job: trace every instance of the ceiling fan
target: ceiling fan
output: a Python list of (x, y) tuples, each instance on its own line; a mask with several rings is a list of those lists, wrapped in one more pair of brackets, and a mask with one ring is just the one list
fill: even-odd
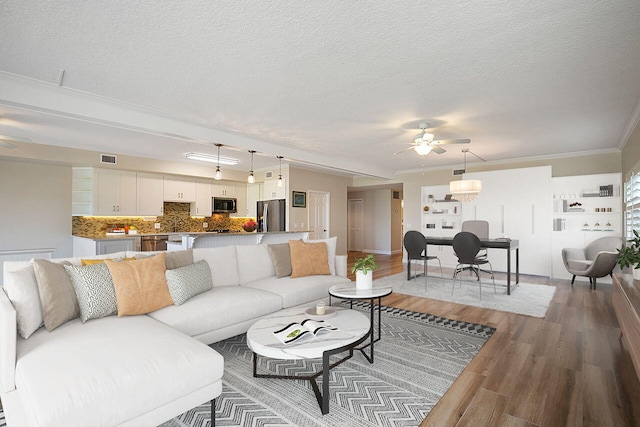
[(448, 144), (462, 144), (471, 143), (470, 139), (435, 140), (435, 135), (425, 131), (430, 128), (429, 123), (421, 123), (419, 126), (422, 131), (414, 137), (413, 143), (411, 143), (411, 146), (397, 152), (394, 155), (413, 149), (419, 155), (424, 156), (433, 151), (437, 154), (442, 154), (447, 151), (439, 146), (441, 145)]

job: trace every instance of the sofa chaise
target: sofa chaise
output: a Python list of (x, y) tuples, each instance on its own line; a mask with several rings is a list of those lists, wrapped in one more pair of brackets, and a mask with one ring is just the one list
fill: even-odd
[[(162, 257), (172, 298), (176, 301), (170, 276), (181, 278), (183, 285), (201, 280), (188, 275), (199, 269), (209, 278), (211, 288), (180, 302), (141, 315), (120, 315), (120, 295), (116, 286), (118, 316), (109, 315), (84, 321), (80, 293), (77, 297), (80, 304), (80, 317), (67, 321), (50, 331), (35, 320), (28, 318), (39, 310), (46, 313), (47, 305), (34, 300), (33, 293), (40, 284), (34, 273), (34, 261), (4, 263), (3, 291), (0, 295), (0, 394), (8, 426), (154, 426), (215, 398), (221, 394), (224, 359), (207, 345), (245, 332), (256, 320), (283, 309), (299, 306), (309, 306), (328, 297), (328, 289), (335, 284), (348, 283), (346, 276), (346, 256), (335, 256), (335, 238), (322, 241), (323, 258), (313, 255), (300, 258), (287, 244), (271, 245), (264, 244), (195, 249), (166, 254), (125, 252), (94, 257), (90, 260), (106, 258), (108, 267), (142, 265), (144, 255), (153, 259)], [(84, 271), (79, 257), (51, 261), (66, 262), (68, 271)], [(170, 259), (190, 257), (189, 262), (173, 270), (169, 268)], [(26, 339), (21, 328), (31, 322), (35, 330)], [(83, 291), (73, 279), (75, 292)], [(115, 281), (115, 270), (110, 270)]]

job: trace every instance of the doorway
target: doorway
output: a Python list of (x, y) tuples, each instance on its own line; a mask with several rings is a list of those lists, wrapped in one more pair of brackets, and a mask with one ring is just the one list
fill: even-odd
[(308, 192), (308, 221), (310, 233), (309, 234), (309, 239), (312, 240), (325, 239), (329, 238), (329, 209), (330, 193), (310, 190)]
[(363, 246), (363, 199), (348, 199), (348, 215), (347, 219), (348, 223), (348, 251), (355, 251), (362, 252)]

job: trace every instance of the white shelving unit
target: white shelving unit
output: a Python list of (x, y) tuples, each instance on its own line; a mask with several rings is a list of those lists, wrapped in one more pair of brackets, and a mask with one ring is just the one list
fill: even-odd
[[(449, 186), (445, 185), (438, 186), (423, 186), (421, 189), (421, 207), (422, 211), (421, 216), (421, 225), (420, 230), (425, 236), (444, 237), (452, 237), (460, 231), (462, 214), (462, 203), (458, 201), (446, 201), (445, 198), (449, 191)], [(454, 267), (457, 263), (457, 258), (453, 253), (453, 248), (446, 246), (437, 246), (429, 245), (428, 250), (429, 255), (433, 255), (438, 256), (443, 266)]]
[[(581, 248), (601, 237), (608, 236), (622, 236), (623, 223), (622, 196), (622, 178), (619, 172), (609, 174), (600, 174), (552, 178), (553, 197), (552, 274), (554, 278), (570, 279), (571, 275), (566, 270), (562, 262), (562, 249), (569, 247)], [(609, 195), (604, 191), (605, 185), (610, 188)], [(607, 278), (602, 278), (604, 282), (611, 281)], [(599, 192), (603, 186), (603, 193)]]

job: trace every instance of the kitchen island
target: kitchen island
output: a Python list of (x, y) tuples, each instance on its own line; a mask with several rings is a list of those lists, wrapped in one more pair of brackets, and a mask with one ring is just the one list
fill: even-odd
[(123, 251), (141, 251), (140, 239), (145, 236), (168, 236), (167, 251), (197, 248), (204, 248), (221, 247), (233, 245), (247, 245), (263, 243), (283, 243), (291, 240), (308, 239), (309, 231), (295, 231), (289, 232), (249, 233), (245, 232), (186, 232), (108, 235), (103, 234), (93, 235), (73, 235), (73, 253), (76, 257), (100, 255)]

